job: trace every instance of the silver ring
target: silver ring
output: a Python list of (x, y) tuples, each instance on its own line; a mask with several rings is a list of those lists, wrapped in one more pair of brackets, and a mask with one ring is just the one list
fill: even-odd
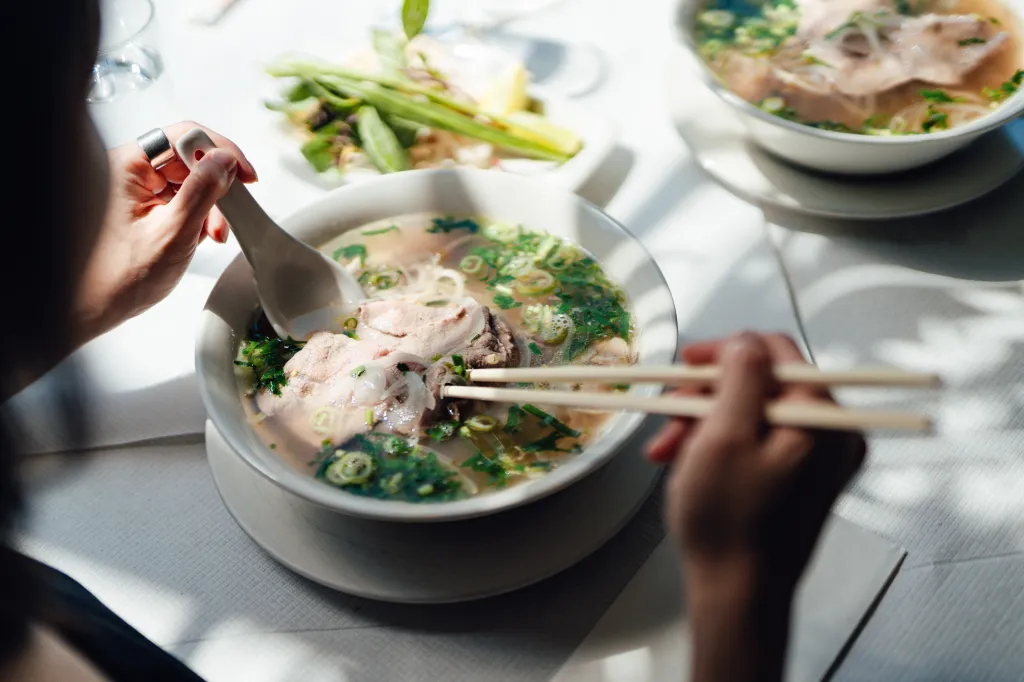
[(156, 128), (136, 138), (137, 142), (147, 157), (150, 163), (154, 169), (158, 169), (175, 159), (176, 155), (175, 151), (164, 132), (160, 128)]

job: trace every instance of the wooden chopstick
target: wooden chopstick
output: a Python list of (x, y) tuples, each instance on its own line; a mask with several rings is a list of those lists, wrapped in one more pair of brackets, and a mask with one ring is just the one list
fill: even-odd
[[(474, 382), (499, 382), (522, 383), (545, 382), (596, 383), (654, 383), (667, 385), (715, 383), (721, 376), (721, 367), (714, 365), (691, 366), (683, 365), (660, 366), (628, 365), (614, 366), (569, 365), (565, 366), (545, 366), (532, 368), (476, 369), (468, 370), (468, 378)], [(881, 368), (875, 369), (857, 369), (838, 371), (821, 371), (812, 365), (802, 364), (775, 365), (774, 372), (777, 382), (835, 386), (865, 386), (919, 388), (934, 388), (942, 385), (939, 375)]]
[[(608, 393), (496, 388), (476, 386), (445, 386), (442, 391), (443, 397), (469, 399), (495, 402), (528, 403), (616, 411), (631, 411), (665, 415), (699, 418), (707, 416), (714, 405), (711, 398), (683, 396), (667, 396), (652, 397), (631, 395), (627, 393)], [(913, 431), (929, 431), (933, 426), (927, 414), (874, 410), (848, 410), (834, 405), (793, 402), (770, 402), (766, 409), (766, 420), (773, 425), (835, 430), (887, 429)]]

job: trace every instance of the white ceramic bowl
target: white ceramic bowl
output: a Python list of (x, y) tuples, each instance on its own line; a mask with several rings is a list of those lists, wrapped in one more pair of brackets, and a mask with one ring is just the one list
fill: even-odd
[[(822, 130), (790, 121), (767, 113), (728, 90), (707, 66), (699, 54), (693, 32), (697, 15), (707, 4), (707, 0), (681, 0), (676, 7), (675, 23), (679, 40), (692, 54), (699, 66), (700, 79), (735, 111), (748, 130), (753, 141), (776, 155), (803, 166), (828, 172), (848, 174), (878, 174), (895, 172), (918, 167), (947, 155), (971, 142), (986, 132), (993, 130), (1018, 117), (1024, 110), (1024, 89), (1019, 91), (991, 113), (969, 124), (931, 134), (887, 137), (851, 134)], [(1024, 16), (1024, 0), (999, 0), (1019, 17)]]
[[(484, 216), (517, 223), (569, 239), (596, 256), (611, 277), (621, 284), (634, 309), (639, 363), (671, 364), (678, 343), (675, 310), (670, 291), (657, 265), (638, 240), (597, 207), (571, 193), (521, 176), (493, 171), (459, 169), (404, 172), (340, 188), (283, 222), (284, 227), (309, 244), (318, 245), (341, 233), (374, 221), (405, 214), (426, 212), (440, 214)], [(351, 516), (390, 521), (447, 521), (500, 512), (545, 497), (587, 476), (609, 462), (623, 443), (643, 423), (643, 414), (621, 413), (613, 417), (603, 433), (579, 455), (543, 477), (493, 493), (448, 503), (414, 504), (361, 497), (336, 489), (290, 467), (265, 445), (253, 431), (244, 414), (232, 363), (240, 341), (259, 304), (249, 265), (239, 256), (222, 274), (203, 312), (196, 348), (196, 366), (207, 412), (231, 450), (259, 473), (283, 489), (307, 501)], [(659, 388), (639, 385), (631, 390), (637, 395), (656, 395)]]

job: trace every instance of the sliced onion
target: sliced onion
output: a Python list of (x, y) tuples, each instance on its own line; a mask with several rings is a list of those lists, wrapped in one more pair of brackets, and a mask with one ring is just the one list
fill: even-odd
[(364, 368), (364, 372), (355, 379), (352, 396), (355, 403), (359, 405), (374, 405), (382, 401), (382, 396), (388, 386), (384, 368), (376, 364), (366, 364)]
[(463, 307), (467, 310), (470, 322), (468, 332), (467, 341), (483, 333), (485, 325), (485, 320), (482, 306), (474, 300), (470, 298), (466, 298), (462, 302)]
[[(462, 273), (455, 270), (444, 268), (439, 268), (436, 274), (436, 279), (437, 293), (442, 297), (458, 300), (465, 296), (465, 278)], [(452, 282), (452, 291), (448, 292), (441, 291), (441, 282), (448, 281)]]
[(400, 394), (402, 390), (407, 386), (407, 379), (409, 375), (408, 373), (403, 375), (389, 386), (380, 396), (380, 402), (387, 402), (393, 397)]
[(435, 403), (433, 396), (427, 389), (423, 380), (417, 373), (409, 372), (396, 384), (403, 384), (407, 389), (407, 395), (404, 401), (400, 402), (389, 410), (389, 420), (393, 425), (404, 426), (416, 424), (422, 419), (424, 412), (428, 409), (432, 409)]

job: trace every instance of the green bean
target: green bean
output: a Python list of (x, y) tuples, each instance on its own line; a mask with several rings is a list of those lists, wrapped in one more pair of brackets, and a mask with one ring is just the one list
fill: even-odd
[(506, 129), (516, 126), (514, 122), (492, 113), (485, 112), (472, 103), (455, 99), (439, 88), (423, 85), (414, 81), (385, 75), (368, 73), (341, 66), (318, 62), (300, 61), (278, 63), (265, 68), (268, 74), (275, 77), (299, 77), (305, 79), (315, 78), (321, 76), (338, 76), (359, 81), (368, 81), (397, 91), (424, 96), (431, 101), (472, 117), (483, 116), (490, 120), (497, 128)]
[(309, 81), (309, 88), (312, 93), (323, 100), (343, 114), (348, 114), (358, 106), (360, 102), (355, 98), (343, 98), (338, 96), (320, 84), (313, 81)]
[(362, 149), (375, 167), (383, 173), (397, 172), (409, 169), (409, 160), (406, 152), (391, 129), (382, 120), (376, 108), (364, 105), (357, 111), (357, 127)]
[(423, 128), (421, 124), (398, 117), (394, 116), (384, 116), (384, 122), (391, 128), (401, 145), (406, 148), (411, 147), (416, 142), (419, 130)]
[(560, 162), (568, 160), (571, 156), (544, 145), (506, 132), (450, 110), (432, 102), (417, 101), (402, 93), (389, 90), (371, 82), (361, 82), (339, 76), (314, 78), (322, 86), (339, 91), (350, 97), (355, 97), (389, 115), (393, 115), (431, 127), (445, 130), (484, 141), (531, 158)]

